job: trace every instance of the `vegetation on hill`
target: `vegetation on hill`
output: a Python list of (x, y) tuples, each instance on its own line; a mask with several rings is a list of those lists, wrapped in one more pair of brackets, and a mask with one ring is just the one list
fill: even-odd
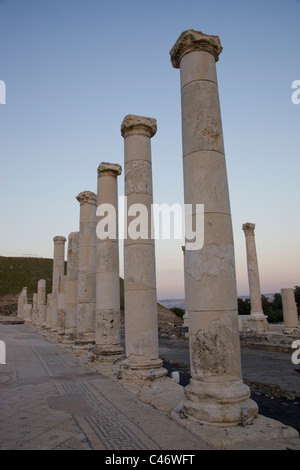
[(6, 257), (0, 256), (0, 297), (7, 295), (15, 295), (20, 293), (23, 287), (28, 287), (28, 294), (31, 295), (37, 291), (37, 284), (40, 279), (45, 279), (46, 283), (47, 293), (50, 293), (52, 288), (52, 272), (53, 260), (46, 258), (24, 257)]
[[(261, 300), (262, 298), (262, 306), (264, 314), (268, 317), (268, 322), (271, 323), (283, 322), (282, 297), (280, 293), (275, 293), (272, 301), (267, 298), (266, 296), (262, 295)], [(238, 311), (240, 315), (246, 315), (250, 314), (251, 307), (249, 298), (244, 299), (238, 298)], [(294, 290), (295, 296), (295, 300), (297, 305), (298, 311), (298, 316), (300, 313), (300, 286), (295, 286)]]

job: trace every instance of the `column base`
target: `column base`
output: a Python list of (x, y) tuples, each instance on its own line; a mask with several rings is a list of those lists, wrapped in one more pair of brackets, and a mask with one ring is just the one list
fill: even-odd
[(283, 334), (292, 335), (296, 335), (300, 333), (300, 327), (298, 326), (299, 327), (284, 328), (283, 330)]
[(95, 345), (95, 341), (86, 339), (76, 339), (74, 342), (74, 348), (82, 349), (86, 349), (87, 350), (94, 346)]
[(163, 377), (167, 375), (167, 370), (162, 367), (163, 362), (160, 358), (146, 361), (134, 361), (129, 358), (123, 361), (121, 365), (122, 379), (129, 380), (153, 380)]
[(218, 426), (235, 426), (239, 424), (244, 424), (255, 417), (258, 412), (258, 407), (256, 403), (249, 398), (250, 394), (249, 387), (240, 380), (232, 382), (204, 382), (191, 379), (190, 384), (185, 389), (185, 399), (183, 405), (183, 411), (184, 415), (197, 421), (203, 424), (208, 424)]
[(93, 353), (95, 357), (95, 360), (102, 362), (107, 362), (114, 363), (125, 358), (124, 348), (122, 346), (118, 345), (99, 345), (95, 344), (97, 345), (93, 348)]
[(268, 331), (269, 327), (266, 315), (259, 313), (252, 313), (251, 311), (251, 313), (247, 319), (247, 325), (249, 329), (256, 332), (261, 333)]

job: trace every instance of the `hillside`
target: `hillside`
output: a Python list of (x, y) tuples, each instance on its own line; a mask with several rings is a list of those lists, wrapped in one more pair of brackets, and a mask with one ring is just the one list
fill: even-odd
[[(37, 290), (37, 284), (40, 279), (45, 279), (47, 294), (51, 292), (52, 286), (52, 276), (53, 260), (48, 258), (24, 257), (6, 257), (0, 256), (0, 314), (16, 314), (18, 296), (24, 286), (28, 288), (28, 298), (31, 303), (32, 296)], [(159, 325), (162, 329), (169, 324), (178, 323), (181, 321), (175, 314), (165, 307), (158, 303), (158, 311)], [(124, 307), (124, 280), (120, 277), (120, 303), (122, 310)]]

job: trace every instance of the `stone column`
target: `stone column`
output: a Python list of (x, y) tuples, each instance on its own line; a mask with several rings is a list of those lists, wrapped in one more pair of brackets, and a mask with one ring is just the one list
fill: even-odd
[(68, 241), (67, 269), (66, 290), (66, 310), (65, 331), (66, 339), (74, 340), (77, 336), (77, 308), (78, 302), (78, 266), (79, 244), (79, 232), (73, 232), (69, 234)]
[(126, 358), (122, 365), (122, 377), (132, 379), (150, 379), (154, 377), (163, 377), (167, 372), (162, 366), (162, 362), (158, 354), (158, 331), (155, 256), (154, 241), (151, 237), (151, 206), (153, 201), (152, 188), (151, 139), (156, 133), (157, 128), (155, 119), (132, 115), (128, 115), (124, 118), (121, 128), (121, 133), (124, 138), (125, 154), (125, 195), (127, 199), (128, 215), (137, 215), (136, 211), (140, 211), (140, 222), (143, 239), (135, 237), (128, 216), (124, 244), (124, 291), (125, 313), (125, 336)]
[[(98, 178), (97, 215), (102, 216), (97, 227), (97, 258), (96, 281), (96, 347), (94, 351), (98, 360), (109, 361), (114, 361), (116, 357), (123, 356), (124, 351), (121, 345), (120, 314), (120, 290), (119, 267), (118, 219), (118, 187), (117, 178), (122, 172), (121, 166), (117, 164), (107, 163), (101, 163), (98, 168)], [(103, 220), (103, 225), (107, 223), (103, 228), (101, 224)]]
[(45, 324), (46, 320), (46, 280), (42, 279), (38, 281), (37, 296), (38, 294), (38, 324), (39, 326), (43, 326)]
[(56, 236), (53, 238), (54, 244), (53, 271), (52, 284), (52, 302), (51, 313), (52, 317), (51, 322), (51, 328), (53, 331), (57, 331), (58, 325), (58, 296), (60, 289), (60, 284), (62, 276), (64, 276), (65, 264), (65, 246), (66, 238), (63, 236)]
[(21, 318), (24, 318), (24, 307), (26, 303), (27, 305), (27, 287), (23, 287), (18, 299), (18, 311), (17, 316)]
[(245, 223), (242, 227), (245, 234), (246, 244), (247, 259), (248, 275), (249, 287), (251, 310), (248, 324), (253, 326), (249, 328), (261, 332), (268, 330), (268, 324), (262, 308), (260, 285), (259, 274), (256, 250), (254, 228), (255, 230), (255, 224), (251, 223)]
[(299, 323), (298, 318), (298, 313), (297, 306), (295, 300), (294, 288), (281, 288), (283, 310), (284, 326), (285, 326), (284, 333), (292, 333), (298, 330)]
[(189, 30), (182, 33), (170, 52), (173, 68), (180, 68), (181, 86), (183, 162), (184, 184), (184, 201), (188, 208), (192, 208), (192, 214), (188, 219), (186, 214), (186, 224), (195, 221), (198, 211), (197, 204), (204, 204), (204, 242), (202, 248), (198, 244), (197, 237), (194, 244), (186, 239), (186, 303), (189, 314), (189, 333), (191, 372), (192, 378), (189, 386), (185, 388), (184, 414), (203, 423), (229, 426), (238, 424), (241, 420), (244, 408), (251, 419), (258, 411), (257, 405), (250, 399), (250, 388), (244, 384), (242, 379), (238, 319), (234, 252), (231, 215), (223, 140), (216, 71), (215, 64), (222, 49), (219, 38), (215, 36), (210, 36), (194, 30)]
[(32, 312), (31, 322), (35, 325), (37, 324), (38, 320), (38, 297), (37, 293), (34, 293), (33, 295)]
[[(185, 304), (185, 313), (183, 317), (184, 322), (182, 327), (185, 334), (185, 337), (188, 338), (189, 336), (189, 331), (188, 312), (187, 307)], [(185, 246), (182, 246), (183, 255), (184, 261), (184, 291), (186, 282), (185, 279), (186, 275), (185, 262)]]
[(80, 219), (79, 242), (78, 275), (78, 303), (77, 326), (77, 337), (76, 344), (79, 346), (85, 346), (95, 341), (95, 313), (96, 291), (96, 211), (97, 197), (95, 193), (88, 191), (83, 191), (76, 197), (80, 204)]
[(65, 320), (66, 312), (65, 305), (66, 298), (65, 300), (66, 280), (67, 275), (65, 275), (60, 278), (60, 287), (57, 300), (58, 323), (58, 328), (57, 330), (59, 335), (64, 335), (65, 333)]

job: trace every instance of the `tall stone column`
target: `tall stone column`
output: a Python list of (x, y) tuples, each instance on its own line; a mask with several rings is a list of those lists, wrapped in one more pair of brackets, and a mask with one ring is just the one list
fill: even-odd
[(183, 408), (185, 415), (204, 423), (220, 425), (236, 425), (241, 421), (245, 408), (250, 419), (258, 412), (257, 406), (250, 398), (250, 388), (244, 384), (242, 379), (238, 319), (234, 252), (231, 215), (223, 140), (216, 71), (215, 64), (222, 50), (219, 38), (215, 36), (210, 36), (194, 30), (189, 30), (182, 33), (170, 52), (173, 68), (180, 68), (181, 86), (183, 162), (184, 184), (184, 201), (192, 211), (192, 216), (186, 222), (196, 221), (197, 204), (204, 204), (204, 247), (197, 246), (197, 233), (194, 245), (186, 240), (186, 303), (189, 314), (189, 340), (190, 344), (191, 382), (185, 390), (185, 398)]
[[(182, 327), (185, 334), (185, 337), (188, 338), (189, 334), (189, 330), (188, 313), (187, 306), (185, 306), (185, 313), (183, 317), (184, 322)], [(186, 275), (185, 262), (185, 246), (182, 246), (183, 255), (184, 263), (183, 261), (184, 269), (184, 291), (186, 282), (185, 279)]]
[(62, 276), (64, 276), (65, 266), (65, 246), (66, 238), (63, 236), (56, 236), (53, 238), (54, 244), (53, 271), (52, 284), (52, 295), (51, 318), (51, 329), (57, 332), (58, 324), (58, 296), (60, 289), (60, 284)]
[(268, 324), (262, 308), (260, 284), (255, 239), (255, 224), (251, 223), (245, 223), (242, 227), (245, 234), (247, 259), (248, 275), (249, 287), (251, 310), (248, 324), (252, 325), (251, 329), (261, 332), (268, 330)]
[(60, 287), (57, 300), (57, 304), (58, 326), (57, 331), (59, 335), (64, 335), (65, 333), (65, 328), (66, 318), (65, 320), (66, 312), (65, 304), (66, 298), (65, 299), (66, 284), (66, 280), (67, 276), (65, 275), (60, 278)]
[(68, 237), (67, 271), (66, 288), (66, 308), (65, 331), (66, 339), (74, 340), (77, 336), (77, 321), (78, 299), (78, 266), (79, 244), (79, 232), (71, 232)]
[(76, 197), (80, 204), (80, 219), (79, 242), (78, 275), (78, 303), (77, 326), (77, 337), (76, 344), (79, 346), (84, 346), (95, 341), (95, 314), (96, 292), (96, 211), (97, 197), (95, 193), (88, 191), (83, 191)]
[[(98, 360), (109, 361), (114, 361), (119, 356), (123, 356), (124, 351), (121, 345), (120, 314), (120, 290), (119, 267), (118, 219), (118, 185), (117, 178), (122, 172), (121, 166), (117, 164), (107, 163), (102, 162), (98, 168), (97, 215), (102, 216), (97, 227), (97, 257), (96, 280), (96, 347), (94, 351)], [(104, 226), (101, 225), (102, 221)]]
[(136, 237), (133, 229), (136, 224), (128, 217), (124, 243), (124, 291), (125, 313), (125, 336), (126, 358), (122, 365), (122, 377), (132, 379), (150, 379), (154, 377), (163, 377), (167, 372), (162, 366), (162, 361), (159, 357), (158, 350), (158, 331), (155, 256), (154, 241), (151, 237), (151, 206), (153, 201), (152, 186), (151, 139), (157, 132), (156, 119), (132, 115), (128, 115), (124, 118), (121, 128), (121, 133), (124, 138), (125, 162), (125, 195), (127, 199), (128, 216), (135, 216), (141, 211), (139, 217), (141, 233), (141, 238)]
[(46, 321), (46, 280), (42, 279), (38, 281), (37, 296), (38, 294), (38, 325), (40, 326), (44, 326)]
[(297, 306), (295, 300), (294, 288), (281, 288), (282, 300), (283, 311), (284, 325), (285, 326), (284, 333), (292, 333), (298, 330), (299, 323)]

